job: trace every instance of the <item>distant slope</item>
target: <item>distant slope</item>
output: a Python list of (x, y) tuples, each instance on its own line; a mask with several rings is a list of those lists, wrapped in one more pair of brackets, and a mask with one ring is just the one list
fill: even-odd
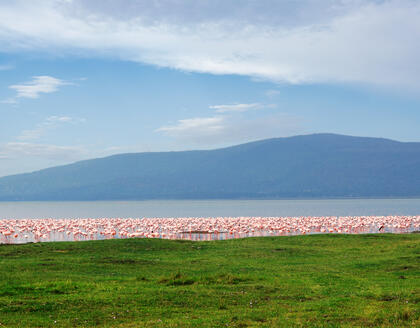
[(401, 197), (420, 196), (420, 143), (406, 143), (383, 139), (345, 136), (332, 134), (316, 134), (310, 135), (271, 139), (254, 142), (217, 150), (126, 154), (116, 155), (104, 158), (82, 161), (69, 165), (51, 168), (27, 174), (22, 174), (0, 178), (0, 200), (61, 200), (170, 199), (227, 198), (306, 198), (329, 197)]

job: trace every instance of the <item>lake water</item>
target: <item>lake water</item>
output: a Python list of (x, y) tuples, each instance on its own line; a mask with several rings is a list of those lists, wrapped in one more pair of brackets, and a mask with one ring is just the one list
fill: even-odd
[(378, 216), (395, 215), (420, 215), (420, 199), (341, 199), (327, 200), (322, 200), (179, 200), (127, 201), (66, 202), (0, 202), (0, 219), (17, 218), (89, 218), (110, 217), (131, 218), (148, 217), (204, 217), (227, 216), (233, 217), (242, 216), (351, 216), (374, 215)]

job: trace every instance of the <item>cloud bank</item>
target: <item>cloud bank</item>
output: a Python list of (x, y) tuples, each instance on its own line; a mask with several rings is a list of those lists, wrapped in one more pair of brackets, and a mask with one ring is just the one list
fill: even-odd
[[(51, 0), (35, 1), (18, 0), (0, 2), (0, 40), (4, 52), (37, 51), (72, 55), (95, 56), (105, 56), (193, 72), (245, 75), (281, 83), (356, 83), (419, 90), (420, 53), (420, 2), (413, 0), (328, 0), (276, 1), (272, 0), (246, 1), (131, 0), (121, 1), (97, 0), (88, 1), (76, 0)], [(36, 97), (40, 93), (24, 91), (24, 95)]]

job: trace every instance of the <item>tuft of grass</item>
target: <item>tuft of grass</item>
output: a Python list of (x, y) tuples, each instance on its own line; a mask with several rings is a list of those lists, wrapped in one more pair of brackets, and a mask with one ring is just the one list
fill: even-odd
[(285, 237), (255, 238), (210, 242), (173, 241), (152, 239), (136, 239), (13, 245), (0, 245), (0, 327), (248, 327), (420, 327), (420, 234), (376, 235), (316, 235)]

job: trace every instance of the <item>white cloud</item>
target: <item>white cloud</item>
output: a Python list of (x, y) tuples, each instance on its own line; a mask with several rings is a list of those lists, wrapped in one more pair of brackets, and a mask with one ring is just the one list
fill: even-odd
[(73, 122), (77, 120), (71, 117), (65, 116), (51, 116), (47, 118), (46, 121), (51, 123), (62, 122)]
[(38, 157), (46, 159), (51, 159), (63, 162), (75, 159), (77, 159), (86, 154), (86, 150), (82, 147), (74, 146), (62, 146), (47, 144), (42, 144), (22, 142), (10, 142), (0, 146), (0, 158), (7, 159), (11, 159), (18, 158), (23, 156), (28, 157)]
[(155, 131), (161, 132), (175, 139), (182, 141), (183, 145), (205, 147), (209, 146), (214, 147), (246, 142), (261, 139), (293, 135), (294, 134), (304, 132), (302, 119), (298, 117), (280, 113), (281, 114), (271, 114), (254, 118), (239, 117), (228, 116), (206, 117), (180, 120), (174, 125), (160, 128)]
[(9, 88), (17, 91), (16, 98), (39, 98), (40, 94), (45, 93), (52, 93), (58, 91), (59, 87), (68, 83), (62, 80), (49, 76), (34, 76), (32, 80), (23, 84), (18, 84), (9, 86)]
[(252, 103), (248, 104), (243, 104), (223, 105), (219, 105), (209, 106), (209, 108), (214, 109), (216, 109), (216, 112), (220, 113), (233, 112), (244, 112), (249, 110), (253, 110), (260, 109), (266, 107), (265, 105), (258, 103)]
[(29, 130), (23, 130), (19, 136), (16, 138), (19, 140), (31, 140), (38, 139), (45, 133), (45, 129), (40, 127), (37, 128)]
[(218, 116), (213, 117), (208, 117), (185, 119), (179, 120), (175, 125), (162, 127), (156, 130), (156, 131), (165, 133), (170, 136), (181, 136), (185, 137), (190, 136), (200, 136), (213, 135), (218, 133), (225, 128), (224, 123), (226, 117)]
[(281, 114), (264, 113), (257, 118), (244, 116), (243, 112), (266, 108), (272, 108), (277, 107), (273, 104), (249, 103), (239, 103), (237, 104), (214, 105), (208, 107), (215, 110), (220, 115), (209, 117), (202, 117), (178, 120), (175, 124), (158, 128), (155, 132), (160, 132), (175, 139), (180, 139), (184, 145), (197, 145), (201, 147), (211, 146), (211, 147), (228, 145), (234, 143), (238, 143), (267, 138), (283, 136), (295, 132), (303, 130), (301, 124), (302, 119), (286, 114)]
[(49, 116), (42, 122), (36, 125), (35, 129), (26, 130), (22, 131), (20, 135), (16, 138), (22, 141), (39, 139), (41, 137), (50, 130), (56, 129), (59, 126), (64, 123), (70, 123), (74, 124), (79, 123), (84, 123), (85, 119), (81, 119), (64, 116)]
[[(238, 1), (221, 0), (198, 2), (193, 5), (187, 1), (143, 1), (137, 0), (123, 1), (65, 1), (53, 0), (35, 1), (17, 0), (0, 2), (0, 40), (3, 51), (41, 51), (65, 54), (79, 54), (95, 56), (107, 56), (194, 72), (203, 72), (215, 74), (240, 74), (277, 82), (298, 83), (357, 83), (420, 89), (418, 74), (420, 67), (420, 2), (413, 0), (348, 0), (257, 1)], [(34, 96), (40, 93), (23, 90), (23, 94)]]

